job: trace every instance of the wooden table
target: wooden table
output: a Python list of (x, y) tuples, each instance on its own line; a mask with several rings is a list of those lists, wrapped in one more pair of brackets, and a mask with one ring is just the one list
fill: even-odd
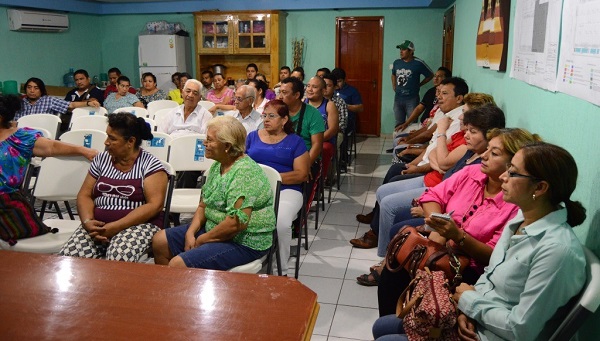
[(310, 340), (319, 309), (316, 294), (293, 278), (235, 273), (196, 269), (171, 268), (147, 264), (139, 264), (5, 251), (0, 251), (0, 340), (88, 340), (92, 339), (115, 340), (288, 340)]

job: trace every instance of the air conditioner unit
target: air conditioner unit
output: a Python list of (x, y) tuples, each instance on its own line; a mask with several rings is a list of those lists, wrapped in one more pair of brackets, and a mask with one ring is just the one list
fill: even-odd
[(8, 9), (7, 11), (9, 22), (9, 29), (15, 31), (32, 31), (55, 32), (61, 32), (67, 30), (69, 27), (69, 23), (68, 16), (64, 14), (23, 10)]

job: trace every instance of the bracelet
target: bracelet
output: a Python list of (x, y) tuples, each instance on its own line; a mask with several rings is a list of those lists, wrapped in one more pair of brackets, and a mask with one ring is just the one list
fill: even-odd
[(87, 100), (86, 105), (87, 106), (89, 106), (89, 100)]
[(464, 247), (464, 243), (466, 239), (467, 234), (463, 230), (463, 235), (461, 239), (458, 241), (458, 245), (462, 247), (463, 245)]
[(446, 134), (444, 133), (437, 133), (435, 137), (436, 139), (442, 137), (446, 137)]

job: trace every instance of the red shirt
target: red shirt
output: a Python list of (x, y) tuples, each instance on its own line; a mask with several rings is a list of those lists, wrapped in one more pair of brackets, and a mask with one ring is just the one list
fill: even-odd
[[(442, 174), (435, 170), (433, 170), (426, 174), (424, 178), (424, 182), (425, 186), (429, 187), (433, 187), (442, 182), (443, 178), (443, 174)], [(452, 135), (450, 143), (446, 145), (449, 153), (458, 147), (466, 144), (463, 131), (460, 131)]]
[[(117, 88), (116, 85), (113, 85), (111, 84), (107, 86), (104, 92), (104, 99), (106, 99), (109, 94), (113, 92), (117, 92)], [(137, 92), (135, 88), (131, 87), (130, 87), (128, 91), (133, 94), (136, 95)]]

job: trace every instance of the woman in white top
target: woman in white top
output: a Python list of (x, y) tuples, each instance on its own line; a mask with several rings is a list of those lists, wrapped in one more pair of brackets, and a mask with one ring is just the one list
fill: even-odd
[(265, 94), (268, 88), (266, 83), (262, 81), (254, 79), (247, 80), (247, 84), (254, 87), (256, 91), (257, 96), (254, 102), (254, 109), (261, 114), (263, 113), (265, 106), (269, 101), (269, 100), (265, 98)]

